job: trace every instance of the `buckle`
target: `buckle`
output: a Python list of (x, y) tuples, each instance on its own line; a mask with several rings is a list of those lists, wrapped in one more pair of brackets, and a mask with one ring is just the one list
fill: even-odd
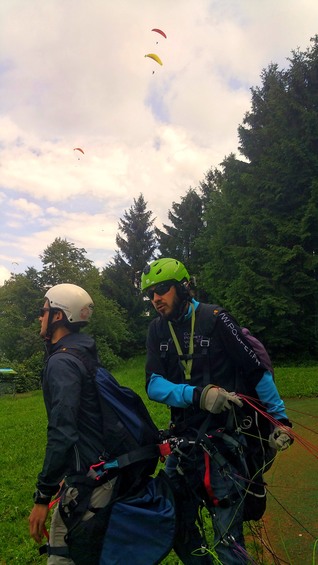
[(200, 346), (205, 348), (209, 347), (210, 343), (210, 339), (208, 338), (202, 338), (200, 344)]
[(167, 352), (168, 350), (168, 342), (164, 343), (161, 343), (160, 346), (160, 351), (162, 351)]

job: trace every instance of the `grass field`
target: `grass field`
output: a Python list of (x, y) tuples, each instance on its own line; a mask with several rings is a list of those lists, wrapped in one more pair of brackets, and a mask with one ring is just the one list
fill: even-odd
[[(315, 565), (314, 548), (315, 541), (318, 537), (317, 455), (317, 434), (306, 429), (317, 430), (318, 400), (317, 367), (281, 367), (276, 370), (276, 379), (277, 385), (290, 410), (289, 417), (296, 422), (295, 431), (316, 446), (316, 458), (297, 441), (287, 453), (279, 454), (276, 462), (267, 477), (270, 492), (268, 508), (265, 521), (266, 530), (275, 550), (281, 558), (280, 563)], [(21, 395), (0, 397), (0, 427), (1, 441), (0, 466), (2, 473), (0, 484), (0, 565), (16, 564), (21, 565), (41, 564), (46, 562), (45, 558), (39, 557), (37, 547), (28, 535), (28, 516), (32, 506), (32, 495), (37, 474), (40, 470), (45, 448), (46, 434), (46, 417), (41, 391)], [(121, 383), (130, 386), (143, 397), (158, 427), (167, 427), (169, 419), (169, 410), (165, 407), (151, 402), (145, 397), (143, 367), (144, 359), (139, 357), (121, 366), (115, 373)], [(270, 565), (276, 562), (268, 554), (258, 555), (256, 563)], [(164, 561), (164, 565), (177, 565), (178, 561), (173, 552)]]

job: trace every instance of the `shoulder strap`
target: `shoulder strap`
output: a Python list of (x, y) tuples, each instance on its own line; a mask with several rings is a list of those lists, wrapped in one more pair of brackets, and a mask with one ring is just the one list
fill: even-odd
[(195, 316), (195, 309), (192, 301), (190, 305), (191, 307), (191, 331), (189, 344), (188, 357), (187, 359), (182, 358), (183, 354), (180, 345), (173, 327), (171, 322), (169, 320), (168, 323), (169, 329), (177, 351), (180, 358), (183, 366), (185, 370), (185, 379), (188, 380), (191, 378), (191, 372), (193, 360), (194, 344), (193, 340), (194, 336)]
[(201, 353), (203, 360), (203, 386), (210, 384), (211, 380), (210, 360), (209, 351), (212, 334), (213, 334), (218, 315), (222, 310), (220, 306), (212, 304), (200, 303), (198, 314), (197, 318), (200, 331), (202, 332), (202, 337), (200, 345), (201, 347)]
[(55, 351), (49, 356), (47, 360), (48, 360), (54, 355), (60, 353), (67, 353), (75, 357), (82, 362), (86, 369), (89, 374), (94, 374), (96, 368), (99, 364), (97, 360), (95, 360), (90, 356), (83, 351), (75, 347), (62, 347)]

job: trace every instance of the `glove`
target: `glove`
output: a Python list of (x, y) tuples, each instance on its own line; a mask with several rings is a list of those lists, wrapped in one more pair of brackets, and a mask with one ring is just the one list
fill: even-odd
[(218, 414), (226, 410), (231, 408), (232, 403), (242, 408), (243, 404), (239, 397), (233, 392), (228, 392), (222, 388), (215, 387), (212, 385), (207, 385), (202, 391), (200, 399), (200, 408), (208, 411), (214, 414)]
[(293, 442), (294, 441), (292, 437), (287, 433), (285, 428), (280, 428), (282, 427), (277, 426), (269, 436), (269, 446), (274, 449), (278, 451), (283, 451), (287, 449)]

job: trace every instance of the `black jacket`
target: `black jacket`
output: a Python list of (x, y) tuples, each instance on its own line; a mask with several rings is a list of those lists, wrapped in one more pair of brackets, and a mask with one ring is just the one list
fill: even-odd
[(93, 380), (80, 360), (67, 352), (54, 353), (62, 348), (75, 348), (94, 359), (97, 359), (96, 346), (94, 340), (88, 335), (75, 333), (67, 335), (51, 346), (50, 354), (44, 368), (42, 382), (43, 394), (48, 420), (46, 452), (42, 470), (38, 476), (37, 488), (47, 496), (53, 496), (58, 490), (60, 481), (67, 475), (74, 474), (86, 474), (90, 465), (97, 461), (104, 448), (102, 434), (102, 420), (98, 397)]
[[(255, 396), (255, 387), (266, 370), (247, 341), (235, 319), (227, 312), (219, 307), (218, 314), (214, 316), (214, 305), (199, 303), (195, 313), (194, 346), (193, 363), (191, 373), (191, 378), (187, 383), (200, 389), (210, 383), (224, 388), (229, 391), (235, 391)], [(159, 374), (169, 381), (178, 384), (185, 383), (184, 372), (179, 356), (169, 330), (167, 320), (159, 316), (152, 321), (149, 327), (147, 339), (147, 355), (146, 370), (147, 384), (152, 374)], [(188, 354), (191, 329), (191, 318), (172, 323), (183, 354)], [(172, 422), (178, 423), (189, 418), (198, 411), (198, 406), (194, 405), (186, 409), (171, 407)], [(215, 421), (220, 425), (226, 420), (226, 415), (222, 414), (215, 417)], [(206, 348), (201, 345), (205, 338), (209, 338), (209, 344)], [(200, 411), (204, 420), (205, 416), (204, 411)], [(163, 351), (167, 343), (167, 352)]]

